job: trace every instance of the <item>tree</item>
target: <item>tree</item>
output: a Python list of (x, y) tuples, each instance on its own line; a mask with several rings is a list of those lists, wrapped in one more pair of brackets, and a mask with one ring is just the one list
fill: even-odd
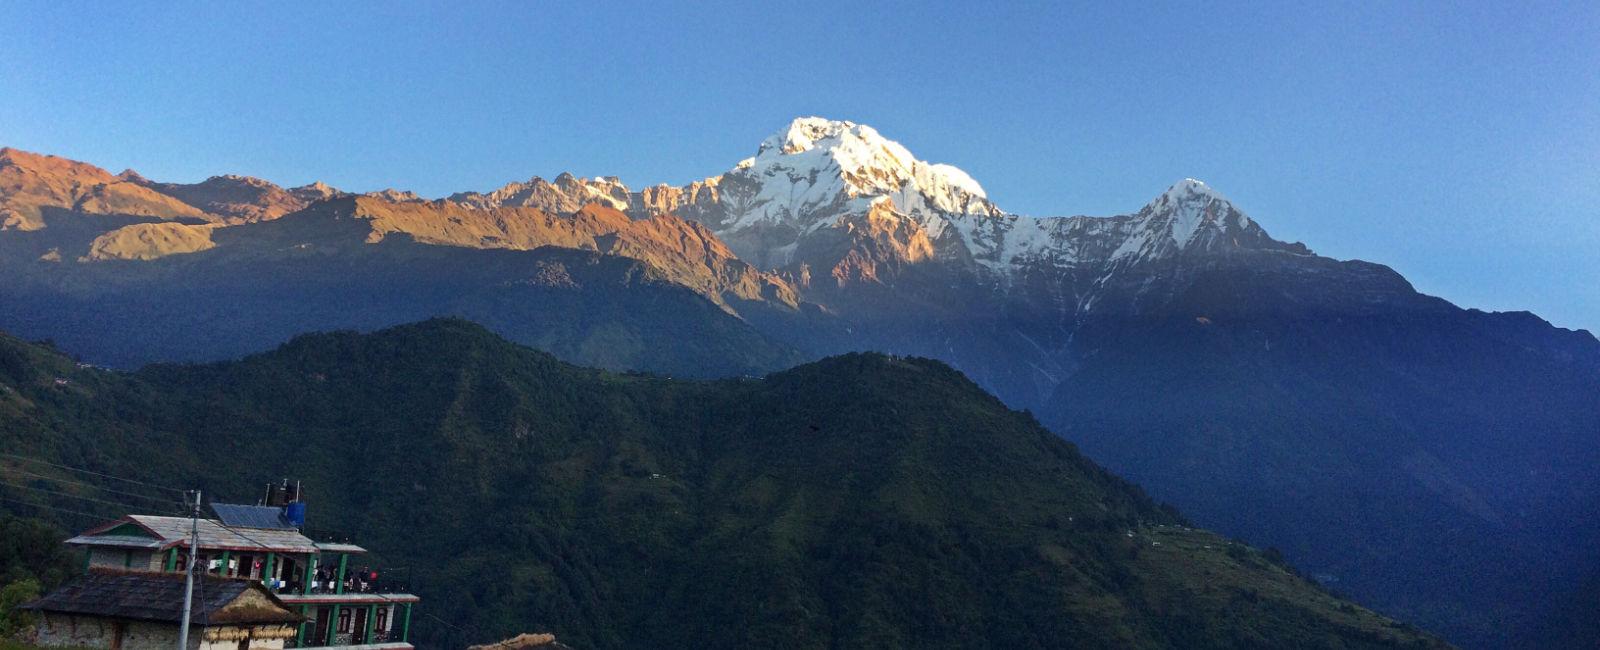
[(19, 606), (40, 597), (41, 593), (39, 581), (32, 579), (25, 579), (11, 583), (0, 589), (0, 639), (10, 638), (34, 626), (34, 616), (29, 612), (21, 610)]

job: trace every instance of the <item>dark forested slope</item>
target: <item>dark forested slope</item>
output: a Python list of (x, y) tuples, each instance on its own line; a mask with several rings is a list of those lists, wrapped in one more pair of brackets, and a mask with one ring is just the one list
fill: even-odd
[[(415, 629), (425, 647), (454, 647), (530, 629), (548, 630), (579, 647), (1383, 647), (1438, 644), (1424, 634), (1327, 594), (1268, 556), (1197, 529), (1087, 460), (1072, 447), (939, 362), (872, 355), (839, 356), (756, 380), (680, 381), (575, 368), (460, 321), (432, 321), (367, 335), (344, 333), (303, 336), (275, 351), (239, 361), (201, 366), (153, 366), (130, 376), (82, 367), (42, 347), (0, 340), (0, 444), (64, 463), (245, 500), (264, 482), (286, 475), (306, 481), (312, 528), (342, 530), (373, 549), (386, 566), (405, 566), (427, 612), (451, 623), (421, 619)], [(5, 507), (21, 514), (55, 516), (15, 504), (40, 495), (6, 492)]]

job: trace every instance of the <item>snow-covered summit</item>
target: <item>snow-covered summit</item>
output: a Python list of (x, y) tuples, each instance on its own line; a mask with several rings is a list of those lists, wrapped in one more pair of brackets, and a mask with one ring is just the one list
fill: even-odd
[(865, 181), (859, 189), (898, 189), (887, 184), (909, 180), (934, 186), (959, 190), (978, 197), (986, 196), (980, 185), (962, 170), (950, 165), (924, 163), (899, 143), (885, 138), (870, 126), (818, 117), (802, 117), (794, 120), (784, 129), (763, 141), (751, 165), (757, 165), (787, 157), (791, 167), (807, 167), (806, 162), (815, 162), (809, 167), (821, 170), (832, 164), (851, 179)]
[(1192, 178), (1186, 178), (1172, 186), (1142, 209), (1139, 214), (1155, 226), (1162, 226), (1179, 248), (1187, 246), (1204, 225), (1211, 224), (1222, 227), (1248, 228), (1254, 223), (1233, 205), (1227, 198), (1203, 182)]
[(1194, 178), (1186, 178), (1169, 187), (1160, 198), (1179, 198), (1199, 196), (1225, 200), (1223, 196), (1204, 182)]
[(922, 162), (902, 145), (884, 137), (871, 127), (853, 122), (802, 116), (763, 141), (754, 157), (742, 162), (726, 176), (737, 176), (756, 192), (744, 201), (749, 208), (727, 225), (744, 228), (762, 222), (785, 222), (809, 229), (842, 211), (862, 213), (876, 201), (888, 199), (903, 213), (995, 213), (979, 183), (954, 166)]
[(1144, 207), (1141, 213), (1154, 213), (1177, 212), (1189, 215), (1197, 215), (1206, 211), (1219, 212), (1235, 209), (1233, 203), (1220, 193), (1203, 182), (1193, 178), (1186, 178), (1174, 184)]

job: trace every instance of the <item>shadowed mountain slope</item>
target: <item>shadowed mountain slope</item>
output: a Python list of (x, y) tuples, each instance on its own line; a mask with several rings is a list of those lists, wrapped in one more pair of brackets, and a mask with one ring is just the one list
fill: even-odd
[(569, 366), (462, 321), (432, 321), (369, 334), (306, 335), (271, 353), (205, 366), (153, 366), (130, 376), (76, 367), (54, 353), (8, 339), (0, 342), (4, 444), (22, 444), (58, 460), (170, 484), (200, 483), (210, 494), (254, 494), (263, 475), (305, 478), (312, 527), (337, 528), (376, 550), (380, 561), (409, 567), (427, 612), (456, 623), (453, 628), (417, 621), (414, 631), (426, 645), (450, 648), (536, 626), (580, 647), (1331, 647), (1441, 647), (1423, 634), (1328, 594), (1269, 556), (1194, 528), (940, 362), (875, 355), (844, 355), (754, 380), (692, 382), (617, 375)]

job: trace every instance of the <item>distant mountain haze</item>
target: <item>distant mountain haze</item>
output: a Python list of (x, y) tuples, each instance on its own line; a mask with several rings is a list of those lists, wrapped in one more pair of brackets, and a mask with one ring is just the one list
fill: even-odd
[(28, 338), (48, 338), (91, 361), (119, 366), (229, 358), (273, 347), (300, 332), (344, 328), (370, 330), (434, 316), (459, 315), (576, 364), (695, 377), (760, 375), (830, 355), (867, 350), (940, 359), (1121, 473), (1208, 527), (1282, 549), (1291, 561), (1359, 601), (1469, 647), (1503, 647), (1551, 637), (1581, 648), (1586, 636), (1551, 632), (1573, 618), (1550, 603), (1573, 603), (1597, 570), (1600, 446), (1600, 343), (1589, 332), (1559, 329), (1528, 313), (1479, 313), (1421, 293), (1383, 264), (1321, 257), (1304, 244), (1275, 240), (1261, 221), (1200, 180), (1181, 179), (1132, 212), (1110, 216), (1021, 216), (1006, 211), (958, 167), (925, 162), (866, 124), (802, 117), (760, 142), (752, 156), (698, 182), (630, 189), (614, 178), (541, 178), (429, 200), (398, 190), (356, 195), (321, 186), (285, 189), (257, 179), (221, 175), (195, 185), (166, 184), (9, 148), (0, 157), (0, 269), (12, 280), (0, 288), (0, 326)]

